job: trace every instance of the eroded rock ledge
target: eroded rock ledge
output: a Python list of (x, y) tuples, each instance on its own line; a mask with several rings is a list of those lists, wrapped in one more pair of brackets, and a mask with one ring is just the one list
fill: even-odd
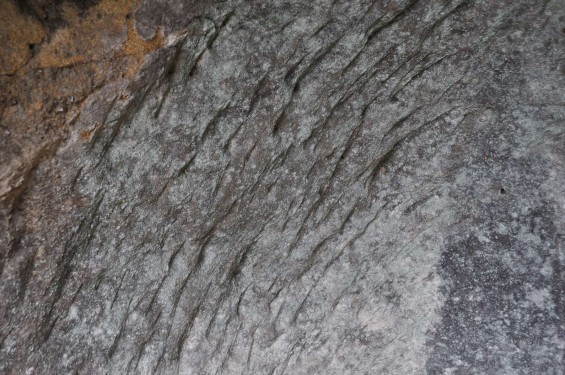
[(293, 1), (63, 1), (29, 0), (0, 2), (0, 38), (5, 47), (0, 55), (0, 299), (0, 372), (10, 374), (108, 373), (397, 374), (560, 374), (565, 365), (565, 254), (562, 246), (565, 230), (565, 6), (559, 0), (541, 1)]

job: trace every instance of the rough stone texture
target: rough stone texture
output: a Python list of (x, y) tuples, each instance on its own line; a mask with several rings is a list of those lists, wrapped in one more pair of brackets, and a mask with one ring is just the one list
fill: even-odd
[[(19, 9), (10, 3), (14, 28), (26, 19), (35, 29), (18, 36), (21, 43), (41, 43), (35, 55), (15, 45), (2, 53), (2, 112), (0, 200), (0, 374), (110, 373), (207, 374), (563, 374), (565, 365), (565, 5), (561, 0), (351, 1), (228, 1), (166, 0), (133, 2), (85, 1), (73, 3), (36, 0)], [(49, 113), (44, 101), (71, 97), (79, 89), (82, 101)], [(85, 67), (100, 72), (97, 84), (82, 85)], [(34, 129), (51, 128), (43, 144)], [(14, 31), (4, 16), (2, 30)], [(63, 53), (69, 42), (80, 50)], [(105, 23), (117, 32), (103, 34)]]

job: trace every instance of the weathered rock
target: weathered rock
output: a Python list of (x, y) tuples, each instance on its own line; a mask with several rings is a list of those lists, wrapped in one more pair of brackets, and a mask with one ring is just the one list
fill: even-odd
[[(399, 374), (561, 374), (565, 365), (565, 256), (562, 245), (565, 234), (565, 7), (562, 1), (344, 1), (284, 2), (124, 1), (49, 2), (28, 1), (19, 9), (7, 1), (15, 26), (26, 20), (35, 27), (16, 42), (37, 44), (32, 53), (16, 45), (2, 56), (2, 117), (0, 189), (1, 270), (0, 283), (0, 372), (10, 374), (108, 373)], [(3, 18), (2, 30), (13, 30)]]

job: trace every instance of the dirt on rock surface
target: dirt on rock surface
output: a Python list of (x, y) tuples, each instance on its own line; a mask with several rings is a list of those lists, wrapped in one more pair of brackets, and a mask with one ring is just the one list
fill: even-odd
[[(129, 81), (137, 75), (144, 60), (149, 53), (163, 47), (165, 37), (161, 31), (150, 40), (144, 40), (137, 32), (135, 26), (135, 14), (139, 0), (109, 0), (86, 2), (58, 1), (29, 1), (1, 0), (0, 5), (0, 43), (4, 46), (0, 59), (0, 133), (0, 201), (11, 200), (24, 189), (29, 173), (42, 160), (51, 157), (57, 148), (67, 137), (88, 96), (111, 83), (116, 87), (116, 94), (121, 92), (126, 96)], [(90, 132), (84, 132), (83, 137), (88, 138)]]

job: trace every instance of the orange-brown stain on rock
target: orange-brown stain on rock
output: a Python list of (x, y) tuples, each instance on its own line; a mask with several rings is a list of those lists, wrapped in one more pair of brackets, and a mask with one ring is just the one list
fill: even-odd
[(80, 138), (84, 141), (90, 141), (94, 135), (95, 136), (98, 133), (103, 126), (103, 124), (97, 124), (97, 125), (90, 129), (85, 130), (81, 132), (80, 133)]
[(13, 74), (20, 68), (27, 63), (32, 56), (32, 50), (36, 44), (41, 43), (46, 36), (43, 26), (35, 19), (20, 12), (16, 4), (12, 1), (0, 0), (0, 41), (2, 50), (0, 54), (0, 74)]
[[(164, 40), (162, 33), (158, 33), (152, 40), (147, 41), (140, 37), (136, 31), (133, 16), (138, 1), (126, 0), (104, 0), (87, 10), (84, 15), (79, 15), (79, 9), (70, 3), (66, 2), (62, 4), (62, 12), (68, 26), (56, 30), (50, 41), (41, 47), (37, 57), (37, 66), (43, 68), (65, 67), (82, 63), (97, 62), (109, 59), (121, 58), (125, 55), (135, 57), (132, 61), (136, 73), (142, 59), (149, 53), (163, 46)], [(128, 75), (132, 75), (132, 67), (127, 68)]]
[(147, 41), (140, 36), (135, 29), (135, 21), (132, 19), (128, 19), (128, 36), (123, 48), (123, 53), (128, 56), (132, 56), (134, 58), (132, 63), (128, 70), (126, 75), (130, 77), (134, 76), (139, 70), (145, 56), (151, 52), (164, 46), (165, 38), (161, 28), (151, 40)]
[[(66, 138), (70, 127), (77, 116), (68, 114), (78, 113), (86, 98), (93, 92), (111, 82), (131, 79), (137, 75), (146, 56), (164, 45), (165, 36), (161, 30), (151, 40), (145, 40), (136, 32), (134, 14), (141, 0), (102, 0), (86, 9), (79, 9), (72, 1), (64, 1), (50, 5), (62, 19), (57, 28), (48, 28), (41, 18), (22, 12), (16, 0), (0, 0), (0, 44), (2, 48), (0, 54), (0, 131), (10, 136), (0, 136), (0, 166), (27, 164), (39, 150), (46, 149)], [(0, 186), (13, 185), (8, 181), (2, 181), (3, 171), (0, 167)], [(93, 134), (84, 134), (81, 139), (88, 141)], [(127, 87), (121, 84), (115, 87)], [(0, 201), (3, 194), (0, 190)]]

